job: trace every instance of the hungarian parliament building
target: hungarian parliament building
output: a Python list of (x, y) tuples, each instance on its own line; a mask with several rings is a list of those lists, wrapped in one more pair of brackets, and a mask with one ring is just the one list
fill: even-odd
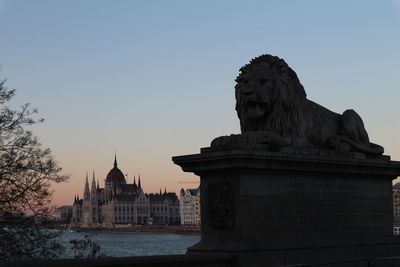
[(115, 227), (115, 225), (142, 224), (168, 224), (172, 225), (177, 224), (181, 224), (181, 219), (180, 202), (175, 192), (163, 192), (146, 194), (141, 185), (140, 175), (137, 184), (135, 177), (132, 184), (128, 184), (122, 172), (118, 167), (117, 160), (115, 156), (114, 166), (106, 176), (104, 188), (100, 188), (98, 179), (97, 182), (93, 172), (92, 182), (90, 187), (87, 173), (84, 189), (83, 199), (76, 195), (73, 203), (71, 223), (76, 226), (85, 227), (94, 227), (98, 226), (105, 227)]

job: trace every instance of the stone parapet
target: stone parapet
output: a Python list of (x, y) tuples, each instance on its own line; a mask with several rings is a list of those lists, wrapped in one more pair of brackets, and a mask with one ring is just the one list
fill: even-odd
[[(200, 177), (201, 203), (202, 220), (201, 225), (201, 241), (189, 249), (190, 252), (212, 251), (217, 252), (231, 252), (240, 256), (238, 260), (248, 257), (252, 258), (256, 252), (280, 257), (286, 253), (297, 254), (302, 249), (315, 258), (308, 258), (308, 263), (318, 259), (317, 250), (331, 255), (330, 260), (344, 259), (345, 251), (359, 250), (354, 255), (377, 257), (384, 255), (371, 253), (374, 247), (387, 246), (398, 249), (399, 240), (393, 237), (392, 180), (400, 176), (400, 162), (393, 161), (387, 156), (367, 156), (361, 153), (338, 152), (311, 150), (285, 151), (275, 152), (242, 147), (230, 149), (216, 149), (208, 148), (202, 149), (200, 154), (173, 157), (173, 161), (185, 171), (194, 173)], [(271, 251), (281, 251), (279, 256)], [(395, 253), (384, 256), (397, 256)]]
[(107, 266), (118, 267), (153, 267), (157, 266), (180, 267), (231, 267), (232, 256), (228, 254), (218, 253), (201, 253), (203, 254), (180, 255), (170, 255), (148, 256), (127, 257), (109, 258), (87, 259), (73, 259), (53, 260), (31, 261), (9, 262), (3, 264), (0, 261), (0, 267), (27, 267), (25, 266), (34, 267), (68, 267), (72, 266), (77, 267), (103, 267)]

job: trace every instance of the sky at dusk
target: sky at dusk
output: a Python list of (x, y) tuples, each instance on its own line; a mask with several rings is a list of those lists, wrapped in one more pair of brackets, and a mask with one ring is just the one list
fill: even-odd
[(240, 67), (256, 56), (267, 53), (281, 57), (295, 70), (310, 99), (338, 113), (350, 108), (355, 109), (362, 117), (372, 142), (384, 145), (387, 154), (400, 161), (400, 105), (400, 0), (367, 1), (221, 1), (171, 1), (34, 0), (0, 0), (0, 78), (7, 78), (7, 87), (18, 89), (13, 105), (17, 106), (29, 102), (39, 109), (39, 116), (44, 118), (45, 122), (32, 128), (44, 147), (49, 147), (65, 174), (72, 175), (69, 182), (54, 186), (54, 201), (55, 205), (72, 204), (74, 194), (82, 195), (85, 173), (94, 170), (101, 186), (113, 163), (116, 151), (119, 166), (130, 182), (140, 173), (145, 192), (157, 192), (161, 188), (176, 192), (182, 187), (197, 187), (196, 183), (179, 184), (180, 181), (199, 181), (195, 175), (185, 173), (171, 161), (171, 156), (197, 153), (217, 136), (241, 132), (234, 108), (234, 81)]

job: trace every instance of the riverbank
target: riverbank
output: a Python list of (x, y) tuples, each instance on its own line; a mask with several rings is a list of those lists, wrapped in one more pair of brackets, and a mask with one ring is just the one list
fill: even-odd
[[(126, 225), (120, 226), (122, 225), (118, 225), (112, 228), (107, 228), (99, 226), (89, 227), (69, 227), (69, 229), (77, 231), (89, 231), (110, 232), (127, 232), (150, 233), (159, 233), (182, 234), (200, 234), (200, 226), (188, 225)], [(64, 229), (66, 228), (60, 227)]]

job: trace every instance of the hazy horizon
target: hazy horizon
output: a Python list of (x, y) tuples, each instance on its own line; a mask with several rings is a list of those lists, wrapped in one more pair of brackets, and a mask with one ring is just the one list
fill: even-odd
[[(399, 125), (398, 121), (400, 92), (400, 34), (400, 1), (303, 1), (197, 1), (100, 1), (0, 0), (0, 52), (1, 78), (8, 78), (7, 87), (18, 89), (14, 105), (29, 102), (39, 109), (39, 116), (44, 118), (45, 122), (32, 128), (44, 147), (49, 147), (65, 173), (72, 175), (69, 182), (54, 186), (54, 205), (72, 204), (75, 194), (82, 196), (86, 170), (90, 180), (93, 168), (102, 186), (108, 171), (113, 167), (114, 153), (117, 153), (118, 165), (130, 182), (140, 174), (144, 192), (158, 192), (160, 188), (178, 192), (181, 187), (189, 188), (197, 187), (198, 177), (188, 174), (172, 163), (171, 156), (197, 153), (216, 137), (241, 132), (235, 110), (234, 87), (239, 68), (256, 56), (267, 53), (281, 57), (295, 70), (310, 99), (338, 113), (350, 108), (356, 110), (363, 119), (371, 141), (385, 147), (385, 153), (395, 160), (400, 160)], [(179, 184), (179, 181), (193, 181), (193, 184)]]

